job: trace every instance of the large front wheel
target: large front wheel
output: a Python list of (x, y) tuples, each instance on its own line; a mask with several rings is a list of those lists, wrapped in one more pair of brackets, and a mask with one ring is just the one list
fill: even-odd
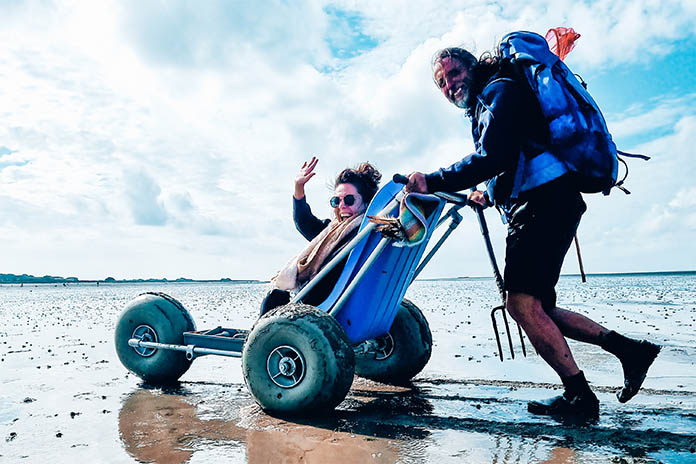
[(384, 383), (399, 385), (407, 383), (424, 368), (430, 358), (432, 351), (432, 335), (427, 321), (418, 307), (404, 298), (399, 308), (393, 323), (388, 333), (380, 338), (366, 341), (357, 346), (355, 350), (356, 360), (356, 375)]
[(132, 300), (123, 311), (116, 325), (115, 344), (117, 355), (126, 368), (148, 382), (159, 384), (175, 383), (189, 368), (191, 364), (184, 352), (144, 347), (132, 347), (127, 343), (131, 339), (167, 344), (183, 345), (183, 332), (195, 331), (194, 321), (183, 305), (173, 298), (161, 293), (145, 293)]
[(354, 354), (345, 332), (338, 322), (331, 316), (314, 307), (300, 304), (290, 304), (276, 309), (259, 320), (248, 336), (242, 354), (242, 365), (245, 382), (258, 404), (269, 413), (311, 415), (334, 408), (344, 399), (352, 384), (354, 373)]

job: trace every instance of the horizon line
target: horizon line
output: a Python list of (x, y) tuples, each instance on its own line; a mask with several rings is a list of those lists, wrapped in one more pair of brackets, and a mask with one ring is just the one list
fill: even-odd
[[(23, 283), (134, 283), (154, 283), (158, 282), (167, 283), (211, 283), (215, 282), (226, 283), (269, 283), (267, 279), (262, 280), (250, 278), (244, 279), (233, 279), (228, 277), (224, 277), (219, 279), (197, 279), (184, 277), (180, 277), (172, 279), (166, 278), (131, 278), (117, 279), (112, 277), (108, 277), (104, 279), (81, 279), (74, 277), (51, 276), (51, 275), (36, 276), (28, 274), (20, 274), (0, 273), (0, 276), (8, 276), (23, 277), (37, 279), (48, 278), (57, 280), (53, 282), (22, 282), (18, 280), (14, 281), (3, 281), (0, 277), (0, 283), (6, 284)], [(585, 273), (585, 276), (590, 277), (657, 275), (663, 275), (696, 274), (696, 270), (673, 270), (669, 271), (652, 271), (618, 272)], [(416, 279), (416, 281), (432, 281), (455, 280), (478, 279), (493, 279), (493, 276), (453, 276), (451, 277), (436, 277)], [(569, 273), (567, 274), (561, 274), (560, 277), (580, 277), (581, 273)]]

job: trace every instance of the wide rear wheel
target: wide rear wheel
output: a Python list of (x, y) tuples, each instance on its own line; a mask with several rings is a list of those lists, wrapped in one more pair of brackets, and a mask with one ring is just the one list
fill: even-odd
[(354, 354), (345, 331), (333, 317), (312, 306), (301, 304), (289, 304), (273, 310), (258, 321), (249, 334), (242, 353), (242, 365), (245, 382), (258, 404), (267, 412), (285, 415), (311, 415), (332, 409), (344, 399), (352, 384), (354, 373)]
[(432, 335), (426, 319), (418, 307), (404, 298), (399, 308), (393, 323), (388, 333), (380, 338), (366, 341), (357, 346), (355, 350), (356, 362), (355, 372), (359, 376), (387, 384), (402, 385), (408, 382), (423, 369), (429, 360), (432, 352)]

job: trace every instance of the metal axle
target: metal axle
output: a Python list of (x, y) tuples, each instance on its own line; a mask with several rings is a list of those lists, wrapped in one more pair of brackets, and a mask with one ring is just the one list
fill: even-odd
[(199, 356), (208, 354), (232, 357), (241, 357), (241, 352), (215, 349), (199, 347), (192, 345), (178, 345), (144, 341), (133, 338), (128, 340), (128, 345), (134, 348), (138, 348), (138, 347), (159, 349), (177, 351), (181, 351), (186, 353), (186, 358), (190, 361)]

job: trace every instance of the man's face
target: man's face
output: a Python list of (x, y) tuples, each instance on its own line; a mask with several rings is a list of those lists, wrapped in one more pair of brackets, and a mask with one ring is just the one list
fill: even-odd
[(438, 62), (435, 67), (433, 76), (436, 83), (447, 100), (460, 108), (465, 108), (471, 84), (471, 78), (469, 72), (461, 62), (455, 58), (445, 57)]

